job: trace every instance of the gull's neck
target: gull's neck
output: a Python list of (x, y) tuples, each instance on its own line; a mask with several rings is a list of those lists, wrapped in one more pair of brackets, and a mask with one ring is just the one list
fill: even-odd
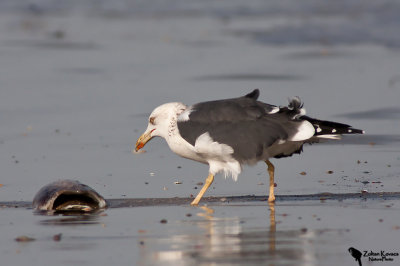
[(175, 153), (182, 157), (202, 162), (205, 162), (203, 158), (202, 158), (196, 153), (193, 145), (192, 145), (184, 139), (182, 137), (179, 132), (178, 125), (178, 119), (179, 115), (185, 111), (188, 107), (181, 103), (177, 103), (175, 115), (171, 116), (168, 127), (168, 133), (165, 139), (171, 150)]

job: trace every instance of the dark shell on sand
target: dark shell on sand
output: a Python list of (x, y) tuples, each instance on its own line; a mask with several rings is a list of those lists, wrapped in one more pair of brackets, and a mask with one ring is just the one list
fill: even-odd
[(40, 211), (75, 211), (88, 212), (106, 208), (107, 206), (105, 199), (90, 187), (75, 180), (58, 180), (43, 187), (38, 191), (33, 200), (33, 209)]

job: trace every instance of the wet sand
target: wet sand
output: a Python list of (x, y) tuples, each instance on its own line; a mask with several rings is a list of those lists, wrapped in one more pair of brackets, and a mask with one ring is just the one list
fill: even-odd
[[(11, 223), (3, 234), (3, 241), (7, 241), (8, 245), (2, 248), (3, 261), (8, 261), (20, 265), (28, 263), (35, 265), (46, 264), (71, 264), (106, 265), (114, 263), (121, 265), (208, 265), (212, 264), (231, 265), (335, 265), (352, 265), (354, 261), (347, 250), (350, 246), (362, 250), (395, 252), (400, 232), (399, 199), (367, 198), (357, 199), (352, 197), (340, 201), (334, 200), (294, 200), (279, 201), (274, 205), (258, 201), (207, 202), (207, 206), (191, 207), (187, 204), (179, 206), (160, 206), (129, 208), (110, 208), (105, 213), (79, 216), (33, 216), (31, 212), (24, 209), (3, 209), (2, 225)], [(33, 240), (28, 242), (17, 242), (13, 239), (19, 236), (27, 236)], [(393, 261), (385, 262), (385, 265), (397, 265), (399, 257), (393, 256)], [(368, 266), (368, 257), (363, 257), (362, 261)]]
[[(317, 1), (268, 3), (254, 2), (244, 3), (219, 1), (217, 5), (198, 4), (176, 1), (174, 5), (131, 5), (124, 1), (114, 1), (108, 6), (94, 6), (92, 1), (62, 6), (44, 0), (35, 5), (24, 6), (16, 1), (0, 1), (0, 162), (0, 204), (2, 236), (0, 243), (1, 263), (5, 265), (227, 265), (358, 265), (346, 250), (351, 246), (361, 250), (399, 252), (400, 130), (398, 102), (400, 98), (399, 5), (396, 1), (385, 0), (374, 4), (357, 5), (352, 1), (325, 3)], [(217, 176), (199, 208), (187, 205), (207, 175), (208, 167), (173, 155), (163, 140), (154, 139), (145, 147), (146, 153), (133, 155), (131, 151), (138, 136), (145, 130), (148, 114), (160, 103), (179, 101), (189, 104), (207, 100), (235, 97), (246, 94), (255, 88), (261, 88), (260, 100), (277, 105), (285, 105), (287, 97), (300, 95), (309, 116), (346, 123), (366, 131), (366, 135), (347, 137), (340, 141), (305, 146), (302, 155), (275, 161), (278, 200), (273, 209), (265, 200), (268, 184), (265, 164), (244, 168), (237, 182)], [(80, 216), (36, 216), (29, 207), (34, 196), (42, 186), (58, 179), (76, 179), (90, 186), (110, 201), (111, 207), (101, 214)], [(368, 262), (369, 257), (362, 257), (363, 265), (380, 265), (384, 262)], [(32, 242), (16, 242), (18, 236), (34, 238)], [(383, 265), (399, 265), (399, 256), (392, 261)], [(61, 233), (61, 240), (52, 238)]]
[[(8, 225), (9, 230), (4, 235), (4, 240), (10, 243), (2, 249), (3, 261), (11, 261), (17, 265), (28, 263), (33, 265), (48, 264), (63, 264), (108, 265), (114, 263), (120, 265), (259, 265), (353, 265), (353, 259), (348, 252), (348, 248), (355, 247), (362, 252), (396, 252), (400, 230), (399, 199), (400, 193), (368, 193), (295, 195), (277, 196), (276, 204), (268, 204), (265, 196), (205, 197), (199, 207), (190, 207), (191, 198), (108, 199), (109, 208), (103, 212), (81, 215), (32, 215), (31, 202), (1, 202), (0, 207), (4, 217), (0, 225)], [(368, 265), (376, 265), (370, 259), (383, 259), (378, 255), (366, 255), (360, 259)], [(384, 265), (397, 265), (400, 258), (396, 256), (387, 256)], [(18, 238), (30, 241), (15, 241)]]
[[(319, 200), (324, 203), (326, 200), (333, 201), (338, 201), (359, 199), (366, 200), (370, 199), (391, 200), (400, 200), (400, 192), (390, 192), (368, 193), (369, 192), (356, 193), (336, 194), (327, 192), (327, 193), (293, 195), (276, 195), (276, 202), (316, 201)], [(127, 208), (140, 207), (163, 206), (174, 206), (189, 205), (194, 198), (183, 198), (175, 197), (173, 198), (134, 198), (106, 199), (108, 208)], [(212, 203), (252, 203), (267, 202), (268, 196), (245, 195), (243, 196), (237, 196), (203, 197), (201, 203), (206, 205)], [(32, 202), (26, 201), (11, 201), (7, 202), (0, 202), (0, 208), (23, 208), (32, 209)]]

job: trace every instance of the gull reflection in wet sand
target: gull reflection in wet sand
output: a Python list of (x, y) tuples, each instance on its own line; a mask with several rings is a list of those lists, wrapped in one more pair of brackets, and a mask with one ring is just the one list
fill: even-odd
[[(138, 265), (215, 265), (219, 264), (230, 265), (317, 265), (315, 254), (313, 249), (315, 233), (302, 230), (276, 231), (275, 208), (274, 203), (270, 203), (268, 210), (264, 206), (260, 206), (265, 213), (265, 222), (263, 221), (256, 227), (246, 226), (246, 222), (253, 218), (227, 217), (218, 217), (214, 209), (210, 207), (200, 207), (196, 218), (190, 220), (178, 221), (178, 225), (168, 225), (168, 237), (144, 237), (141, 243), (145, 243), (141, 248)], [(216, 206), (217, 210), (222, 210)]]

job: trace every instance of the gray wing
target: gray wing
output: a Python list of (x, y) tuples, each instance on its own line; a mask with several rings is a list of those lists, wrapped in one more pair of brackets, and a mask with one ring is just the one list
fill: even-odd
[(259, 94), (259, 90), (255, 89), (254, 91), (242, 97), (236, 98), (205, 102), (199, 103), (192, 106), (192, 111), (190, 114), (189, 119), (192, 121), (205, 122), (203, 121), (216, 122), (224, 122), (242, 120), (254, 120), (262, 117), (269, 113), (279, 110), (280, 109), (276, 106), (257, 101)]
[(197, 138), (204, 133), (208, 132), (213, 140), (230, 146), (234, 149), (233, 157), (241, 162), (260, 159), (266, 149), (278, 140), (284, 140), (297, 131), (297, 123), (292, 121), (290, 117), (285, 113), (281, 112), (274, 112), (278, 107), (257, 101), (258, 93), (258, 89), (251, 93), (243, 97), (238, 98), (215, 101), (200, 103), (193, 106), (188, 120), (178, 122), (178, 128), (182, 137), (191, 144), (194, 145)]

